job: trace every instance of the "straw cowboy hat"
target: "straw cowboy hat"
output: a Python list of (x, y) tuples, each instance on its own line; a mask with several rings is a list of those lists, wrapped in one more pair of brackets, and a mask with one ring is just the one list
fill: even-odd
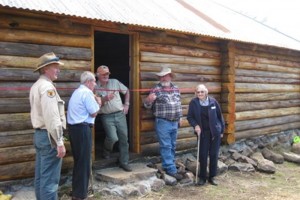
[(47, 53), (41, 56), (38, 60), (37, 68), (33, 71), (35, 72), (44, 67), (50, 64), (56, 63), (60, 65), (58, 66), (62, 66), (65, 64), (59, 61), (60, 60), (59, 57), (58, 57), (52, 52), (49, 53)]
[(106, 74), (110, 74), (109, 68), (107, 66), (103, 65), (102, 65), (98, 67), (99, 71), (97, 70), (99, 74), (103, 75)]
[(175, 76), (172, 72), (170, 68), (166, 67), (162, 67), (160, 72), (155, 74), (160, 77), (164, 76), (168, 74), (171, 74), (172, 78), (176, 77)]

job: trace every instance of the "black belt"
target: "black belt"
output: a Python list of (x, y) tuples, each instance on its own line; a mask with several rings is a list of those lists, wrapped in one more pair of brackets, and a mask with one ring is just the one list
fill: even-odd
[(157, 118), (165, 120), (172, 122), (178, 122), (180, 120), (178, 119), (172, 119), (172, 120), (160, 117), (155, 117)]
[(36, 128), (35, 130), (40, 131), (47, 131), (47, 129)]
[(73, 124), (68, 124), (71, 126), (81, 126), (79, 125), (83, 126), (81, 125), (86, 126), (90, 126), (88, 127), (93, 128), (93, 124), (85, 122), (81, 122), (83, 123)]

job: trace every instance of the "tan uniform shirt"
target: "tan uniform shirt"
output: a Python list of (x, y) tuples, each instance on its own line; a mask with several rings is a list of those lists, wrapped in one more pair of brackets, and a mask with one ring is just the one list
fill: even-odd
[(31, 119), (32, 125), (34, 129), (40, 128), (41, 129), (47, 129), (49, 139), (52, 145), (52, 139), (56, 143), (53, 145), (61, 146), (63, 145), (63, 128), (66, 129), (66, 122), (64, 105), (64, 101), (60, 97), (57, 92), (55, 87), (50, 79), (43, 75), (41, 75), (39, 79), (35, 82), (31, 88), (29, 97), (30, 101), (31, 109)]
[(109, 79), (107, 84), (106, 86), (102, 86), (100, 82), (98, 80), (96, 88), (96, 94), (99, 96), (104, 97), (109, 94), (112, 93), (114, 94), (114, 98), (111, 100), (104, 103), (101, 108), (99, 112), (101, 114), (108, 114), (120, 111), (123, 111), (124, 107), (123, 106), (122, 100), (120, 96), (120, 93), (125, 94), (128, 90), (128, 88), (123, 84), (117, 80), (115, 79)]

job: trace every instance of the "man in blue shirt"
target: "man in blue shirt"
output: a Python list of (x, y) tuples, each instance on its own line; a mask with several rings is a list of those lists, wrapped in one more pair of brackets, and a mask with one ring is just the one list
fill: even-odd
[(69, 132), (70, 141), (71, 145), (74, 162), (72, 181), (72, 199), (83, 199), (87, 198), (88, 188), (91, 166), (92, 134), (91, 128), (93, 127), (96, 115), (97, 115), (101, 105), (101, 98), (94, 95), (93, 91), (96, 85), (95, 77), (93, 73), (86, 71), (81, 74), (80, 80), (81, 84), (73, 93), (70, 99), (68, 107), (67, 117)]

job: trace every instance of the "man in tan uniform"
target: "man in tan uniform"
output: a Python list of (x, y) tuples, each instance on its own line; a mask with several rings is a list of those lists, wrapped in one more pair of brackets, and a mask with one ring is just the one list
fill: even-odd
[(59, 67), (64, 65), (55, 54), (51, 52), (52, 53), (47, 53), (40, 57), (38, 61), (37, 67), (34, 72), (38, 71), (40, 75), (39, 79), (34, 83), (30, 90), (31, 119), (32, 125), (35, 130), (34, 137), (34, 143), (36, 151), (35, 174), (35, 192), (37, 200), (57, 200), (58, 198), (57, 191), (60, 178), (62, 159), (65, 155), (66, 152), (63, 140), (63, 128), (66, 129), (66, 120), (64, 110), (64, 101), (60, 98), (52, 81), (56, 80), (60, 71)]

